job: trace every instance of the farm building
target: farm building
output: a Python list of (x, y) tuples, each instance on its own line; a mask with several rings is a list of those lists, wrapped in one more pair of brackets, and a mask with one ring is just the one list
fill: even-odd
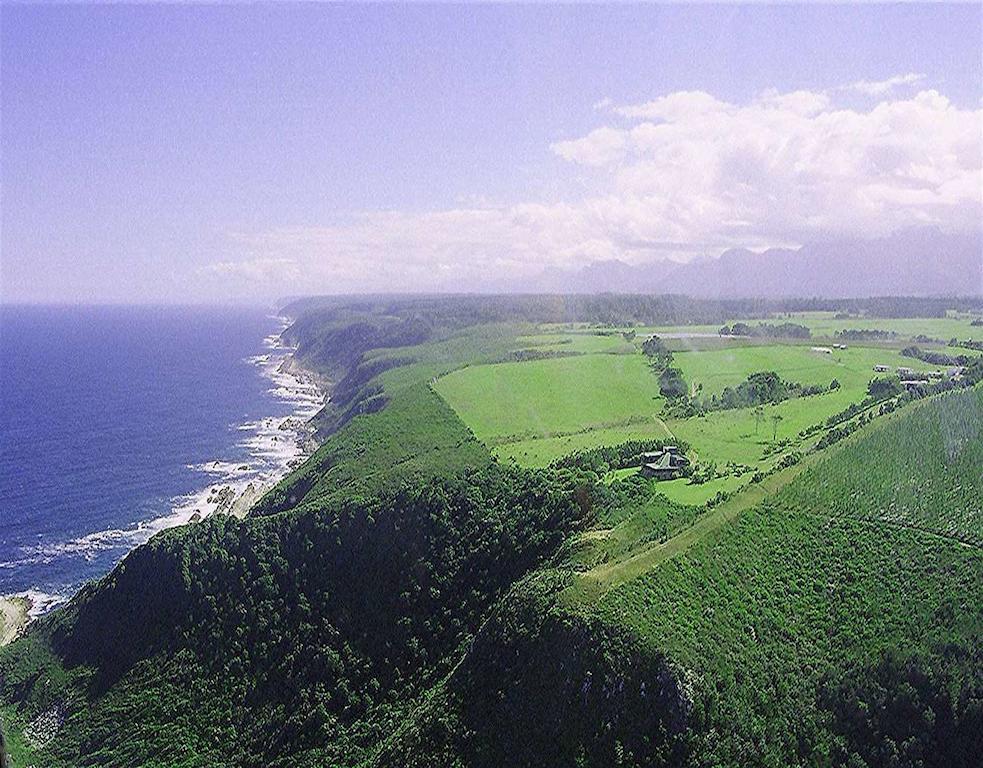
[(848, 345), (840, 343), (834, 343), (832, 347), (838, 350), (844, 350), (848, 349)]
[(905, 378), (910, 378), (915, 377), (916, 373), (913, 369), (906, 367), (897, 367), (897, 373), (900, 377)]
[(927, 379), (903, 379), (899, 383), (908, 390), (915, 390), (929, 383)]
[(832, 349), (828, 347), (815, 346), (811, 347), (811, 351), (823, 354), (832, 354)]
[(873, 367), (873, 371), (881, 373), (888, 372), (891, 368), (887, 365), (878, 364)]
[(640, 458), (640, 471), (643, 476), (663, 480), (673, 479), (680, 476), (683, 469), (688, 466), (690, 462), (679, 450), (677, 446), (666, 446), (661, 450), (642, 454)]

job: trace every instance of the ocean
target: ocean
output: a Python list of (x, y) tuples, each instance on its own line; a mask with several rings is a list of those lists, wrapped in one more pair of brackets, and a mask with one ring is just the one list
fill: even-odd
[(31, 598), (36, 614), (71, 596), (84, 582), (108, 573), (125, 554), (163, 528), (181, 524), (274, 482), (301, 458), (302, 422), (316, 412), (322, 399), (315, 388), (277, 370), (290, 351), (278, 347), (277, 338), (286, 323), (263, 309), (167, 307), (36, 307), (0, 306), (0, 594), (23, 594)]

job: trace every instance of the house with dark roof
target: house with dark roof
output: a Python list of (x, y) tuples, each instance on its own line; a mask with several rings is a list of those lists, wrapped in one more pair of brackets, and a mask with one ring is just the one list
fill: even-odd
[(689, 466), (690, 462), (679, 450), (677, 446), (665, 446), (659, 451), (643, 453), (640, 457), (640, 471), (643, 476), (660, 480), (669, 480), (679, 477), (684, 469)]

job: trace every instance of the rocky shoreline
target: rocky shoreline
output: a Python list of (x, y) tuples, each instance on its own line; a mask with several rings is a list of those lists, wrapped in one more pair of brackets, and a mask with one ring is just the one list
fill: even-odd
[(30, 613), (32, 606), (31, 600), (26, 595), (10, 595), (0, 597), (0, 648), (12, 642), (19, 636), (30, 620)]
[[(281, 419), (269, 418), (262, 420), (262, 430), (268, 437), (269, 444), (282, 446), (285, 442), (295, 447), (295, 454), (285, 460), (279, 476), (250, 481), (245, 486), (232, 484), (210, 486), (203, 504), (195, 509), (189, 521), (193, 523), (217, 514), (227, 514), (241, 519), (245, 517), (256, 502), (288, 473), (303, 464), (312, 453), (317, 450), (316, 430), (310, 422), (328, 400), (329, 383), (312, 370), (302, 365), (293, 355), (294, 348), (283, 345), (277, 333), (265, 339), (269, 354), (258, 359), (260, 365), (272, 367), (265, 372), (287, 399), (294, 399), (299, 405), (294, 414)], [(237, 469), (248, 470), (248, 465), (243, 465)], [(284, 328), (289, 321), (283, 318)]]

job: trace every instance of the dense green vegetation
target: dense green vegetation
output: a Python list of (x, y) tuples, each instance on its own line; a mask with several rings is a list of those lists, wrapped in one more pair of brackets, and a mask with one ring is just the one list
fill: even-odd
[(811, 332), (808, 327), (797, 323), (782, 323), (778, 324), (768, 323), (759, 323), (751, 324), (738, 322), (730, 326), (724, 325), (717, 331), (721, 335), (727, 335), (761, 337), (778, 338), (811, 338)]
[[(543, 475), (490, 467), (454, 481), (433, 481), (365, 500), (351, 499), (313, 511), (241, 521), (222, 517), (160, 535), (133, 553), (105, 580), (83, 591), (70, 607), (41, 622), (28, 642), (50, 648), (58, 659), (47, 661), (66, 670), (60, 685), (31, 686), (38, 669), (21, 655), (33, 649), (20, 643), (4, 653), (0, 696), (18, 701), (23, 718), (33, 718), (58, 699), (74, 710), (62, 728), (63, 738), (43, 754), (47, 765), (94, 765), (110, 754), (144, 764), (169, 750), (178, 758), (205, 760), (211, 765), (296, 765), (300, 752), (335, 765), (354, 765), (413, 699), (448, 668), (457, 648), (474, 632), (488, 607), (510, 584), (555, 551), (571, 530), (583, 524), (587, 510)], [(120, 713), (139, 718), (132, 729), (118, 728)], [(74, 709), (88, 697), (90, 706)]]
[[(979, 603), (983, 582), (983, 556), (977, 547), (928, 532), (818, 511), (808, 493), (821, 486), (812, 463), (792, 479), (788, 492), (751, 505), (600, 594), (562, 569), (545, 572), (519, 585), (498, 609), (462, 663), (419, 712), (382, 749), (383, 765), (815, 765), (974, 765), (980, 745), (983, 618)], [(587, 573), (638, 558), (629, 540), (651, 530), (634, 515), (620, 518), (616, 510), (659, 505), (635, 477), (616, 494), (630, 502), (599, 506), (602, 529), (577, 536), (567, 553), (567, 567)], [(921, 403), (850, 441), (821, 464), (856, 465), (852, 450), (905, 465), (919, 451), (911, 442), (899, 449), (889, 438), (909, 422), (938, 421), (951, 405), (943, 399)], [(884, 504), (895, 495), (892, 475), (882, 472), (866, 482), (871, 498)], [(980, 392), (948, 395), (973, 409)], [(965, 477), (972, 494), (983, 491), (979, 473)], [(698, 525), (681, 518), (674, 541)], [(936, 467), (925, 480), (932, 484), (948, 482)], [(979, 511), (972, 525), (983, 530)]]
[[(298, 347), (297, 358), (335, 382), (331, 402), (318, 419), (324, 444), (269, 494), (246, 520), (217, 517), (160, 534), (0, 653), (0, 714), (16, 766), (508, 766), (970, 766), (979, 757), (983, 730), (983, 512), (983, 389), (983, 361), (970, 354), (963, 378), (904, 393), (893, 368), (934, 369), (933, 361), (901, 354), (903, 341), (817, 353), (808, 347), (840, 325), (930, 336), (958, 324), (969, 339), (970, 315), (946, 316), (943, 303), (894, 301), (719, 304), (668, 297), (371, 297), (315, 300), (284, 337)], [(674, 442), (694, 460), (694, 477), (665, 482), (644, 479), (635, 469), (640, 452)], [(660, 377), (669, 369), (686, 385), (673, 401), (727, 400), (729, 408), (690, 415), (668, 411)], [(748, 340), (719, 337), (717, 327), (737, 320), (809, 327), (813, 341), (766, 329)], [(709, 337), (688, 335), (684, 322), (709, 324)], [(952, 354), (920, 340), (920, 351)]]

